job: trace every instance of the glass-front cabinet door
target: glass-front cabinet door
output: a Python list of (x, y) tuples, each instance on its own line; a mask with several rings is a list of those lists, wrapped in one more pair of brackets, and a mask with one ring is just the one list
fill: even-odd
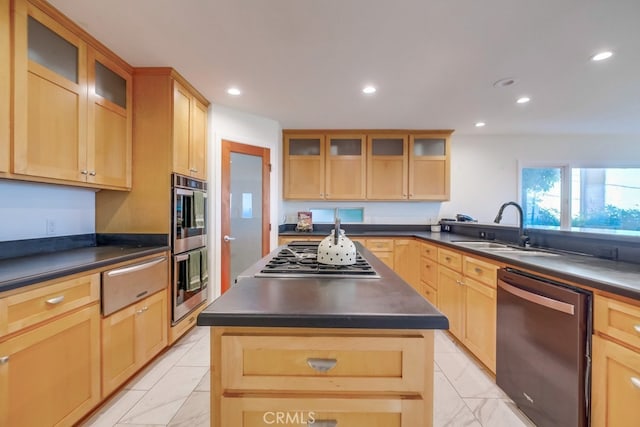
[(325, 198), (325, 136), (321, 134), (304, 134), (300, 135), (284, 134), (284, 177), (284, 199), (297, 199), (316, 200)]
[(408, 185), (407, 181), (408, 163), (408, 135), (398, 134), (383, 134), (377, 135), (373, 134), (368, 136), (367, 175), (367, 198), (377, 200), (402, 200), (408, 197)]
[(366, 198), (366, 158), (365, 154), (366, 138), (363, 134), (359, 135), (331, 135), (327, 136), (326, 170), (325, 181), (325, 198), (335, 200), (361, 200)]
[(93, 49), (89, 49), (89, 88), (88, 121), (89, 136), (87, 157), (88, 171), (88, 182), (109, 186), (124, 188), (131, 188), (132, 116), (132, 80), (131, 75), (124, 67)]
[(73, 181), (86, 181), (88, 170), (86, 162), (87, 126), (87, 46), (78, 36), (26, 1), (16, 0), (14, 4), (14, 40), (15, 44), (14, 67), (15, 86), (14, 107), (14, 173)]
[(409, 140), (409, 199), (422, 200), (449, 200), (450, 186), (449, 181), (450, 157), (449, 152), (450, 148), (448, 135), (430, 134), (411, 134)]

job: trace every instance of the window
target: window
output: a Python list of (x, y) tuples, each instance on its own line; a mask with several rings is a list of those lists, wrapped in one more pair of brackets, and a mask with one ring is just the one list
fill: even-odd
[(625, 230), (640, 231), (640, 168), (580, 168), (568, 166), (559, 167), (522, 167), (521, 172), (521, 200), (525, 216), (524, 221), (525, 226), (560, 226), (564, 228), (575, 227), (610, 230)]
[(313, 208), (309, 210), (312, 212), (312, 219), (314, 223), (334, 223), (336, 217), (340, 218), (341, 223), (362, 223), (364, 220), (364, 208)]

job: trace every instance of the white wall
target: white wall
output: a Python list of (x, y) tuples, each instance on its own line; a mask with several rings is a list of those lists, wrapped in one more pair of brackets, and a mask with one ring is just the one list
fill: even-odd
[(270, 205), (272, 229), (270, 239), (272, 248), (277, 245), (277, 235), (278, 213), (280, 209), (281, 191), (280, 171), (281, 163), (281, 128), (279, 123), (268, 118), (252, 115), (219, 105), (213, 104), (210, 110), (210, 116), (209, 127), (211, 131), (209, 151), (209, 183), (209, 198), (215, 205), (209, 210), (212, 214), (209, 223), (213, 225), (209, 244), (214, 256), (212, 261), (215, 281), (211, 298), (217, 297), (220, 293), (221, 239), (220, 219), (221, 215), (221, 143), (222, 139), (244, 144), (269, 148), (270, 152), (272, 168), (270, 184)]
[[(90, 234), (95, 233), (95, 190), (73, 187), (6, 180), (0, 180), (0, 241), (6, 241), (83, 234)], [(48, 233), (47, 226), (47, 220), (52, 222), (53, 228), (52, 232)]]
[[(447, 202), (340, 202), (284, 202), (279, 221), (295, 222), (296, 212), (313, 207), (340, 207), (345, 206), (365, 208), (365, 222), (376, 224), (428, 224), (430, 219), (454, 218), (456, 213), (465, 213), (483, 222), (492, 223), (502, 203), (513, 200), (518, 202), (518, 162), (536, 163), (549, 162), (560, 164), (570, 163), (577, 166), (590, 166), (606, 164), (610, 166), (631, 166), (640, 167), (640, 136), (583, 135), (534, 135), (518, 136), (492, 135), (484, 136), (458, 135), (454, 133), (452, 138), (451, 179), (451, 200)], [(509, 208), (505, 212), (502, 224), (517, 224), (517, 215), (515, 209)]]

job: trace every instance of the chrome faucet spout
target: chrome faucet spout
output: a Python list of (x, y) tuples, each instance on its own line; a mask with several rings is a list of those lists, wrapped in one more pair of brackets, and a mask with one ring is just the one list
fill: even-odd
[(505, 203), (500, 207), (499, 211), (494, 220), (495, 223), (500, 223), (504, 210), (508, 206), (514, 206), (518, 211), (519, 216), (518, 221), (519, 234), (518, 245), (523, 247), (526, 246), (529, 240), (524, 231), (523, 223), (524, 219), (524, 215), (522, 207), (516, 202), (511, 201)]

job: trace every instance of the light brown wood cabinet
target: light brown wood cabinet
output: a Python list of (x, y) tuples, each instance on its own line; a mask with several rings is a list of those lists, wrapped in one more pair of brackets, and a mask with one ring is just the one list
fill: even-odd
[(394, 269), (394, 242), (393, 238), (366, 238), (365, 241), (365, 247), (374, 254), (377, 258), (388, 266), (392, 269)]
[(640, 306), (621, 301), (597, 294), (594, 298), (594, 328), (596, 333), (593, 337), (592, 392), (592, 426), (597, 427), (625, 427), (638, 425), (637, 409), (640, 405)]
[(421, 257), (420, 250), (420, 246), (419, 242), (412, 238), (410, 239), (394, 239), (394, 271), (404, 280), (420, 293), (421, 289), (420, 277), (421, 271), (420, 261)]
[(283, 160), (283, 194), (285, 199), (311, 200), (449, 200), (450, 148), (450, 136), (453, 131), (396, 131), (348, 130), (343, 131), (327, 130), (283, 130), (284, 155)]
[(420, 249), (421, 256), (420, 263), (420, 278), (422, 286), (422, 290), (423, 294), (434, 306), (438, 306), (437, 294), (438, 284), (438, 276), (437, 247), (428, 243), (420, 242)]
[(10, 171), (10, 106), (11, 100), (10, 96), (11, 92), (11, 49), (10, 16), (10, 0), (0, 0), (0, 177), (6, 176)]
[(206, 157), (207, 153), (207, 113), (208, 103), (201, 101), (186, 87), (173, 79), (173, 171), (183, 175), (205, 180), (207, 179)]
[[(127, 189), (131, 187), (131, 120), (132, 116), (131, 87), (131, 67), (45, 2), (37, 0), (15, 0), (13, 13), (14, 33), (13, 162), (12, 172), (23, 179), (79, 185), (98, 188)], [(109, 99), (113, 89), (123, 93), (121, 106)]]
[(364, 135), (360, 134), (284, 133), (284, 198), (289, 199), (318, 200), (360, 200), (365, 198), (365, 150), (366, 140)]
[(433, 331), (354, 330), (265, 328), (212, 328), (211, 335), (212, 372), (211, 381), (211, 402), (212, 426), (219, 427), (232, 425), (249, 427), (265, 425), (281, 413), (297, 424), (318, 424), (327, 425), (418, 426), (431, 426), (433, 421)]
[(438, 248), (438, 258), (439, 259), (437, 289), (438, 308), (449, 318), (450, 332), (464, 344), (486, 367), (495, 373), (496, 345), (496, 335), (497, 273), (498, 265), (447, 249)]
[[(0, 299), (0, 423), (4, 426), (72, 425), (100, 402), (100, 330), (99, 275), (94, 274), (35, 285), (26, 291), (12, 292)], [(33, 408), (37, 401), (37, 411)]]
[(107, 317), (102, 320), (102, 390), (103, 396), (107, 396), (136, 372), (164, 348), (167, 344), (167, 310), (166, 289), (154, 294), (135, 304), (127, 307)]

